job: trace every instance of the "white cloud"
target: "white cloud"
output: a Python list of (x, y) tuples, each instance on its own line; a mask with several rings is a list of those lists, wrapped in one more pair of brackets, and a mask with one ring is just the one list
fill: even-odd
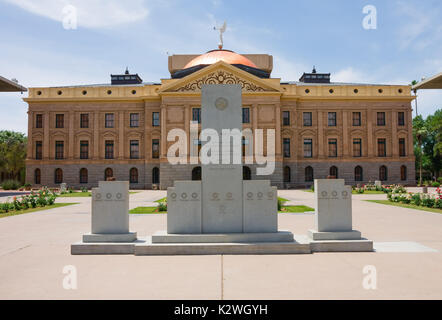
[(39, 15), (57, 21), (62, 22), (64, 17), (63, 12), (63, 8), (68, 5), (72, 5), (77, 9), (78, 21), (78, 27), (90, 28), (94, 29), (101, 28), (110, 28), (118, 25), (140, 21), (146, 17), (149, 13), (144, 0), (133, 0), (129, 1), (113, 0), (3, 0), (34, 14)]
[(399, 43), (400, 49), (404, 50), (410, 47), (414, 48), (419, 51), (421, 51), (438, 42), (441, 37), (441, 29), (439, 12), (436, 8), (432, 11), (415, 6), (409, 3), (406, 3), (402, 1), (397, 1), (397, 14), (401, 17), (404, 24), (398, 30)]
[[(434, 90), (418, 90), (417, 95), (418, 93), (418, 113), (425, 117), (439, 109), (442, 109), (442, 90), (432, 89)], [(413, 101), (412, 105), (414, 110), (415, 104)]]

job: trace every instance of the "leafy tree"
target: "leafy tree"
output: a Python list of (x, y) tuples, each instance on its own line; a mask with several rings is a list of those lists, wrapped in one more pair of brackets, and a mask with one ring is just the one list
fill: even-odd
[(8, 174), (12, 178), (17, 180), (21, 180), (21, 175), (20, 173), (24, 171), (25, 165), (27, 143), (27, 139), (25, 135), (21, 133), (10, 131), (0, 131), (0, 172), (4, 172)]
[(422, 183), (422, 171), (431, 172), (432, 176), (438, 177), (442, 167), (442, 109), (438, 109), (434, 114), (429, 116), (424, 120), (422, 116), (418, 116), (413, 119), (414, 150), (416, 158), (416, 168), (419, 172), (419, 182)]

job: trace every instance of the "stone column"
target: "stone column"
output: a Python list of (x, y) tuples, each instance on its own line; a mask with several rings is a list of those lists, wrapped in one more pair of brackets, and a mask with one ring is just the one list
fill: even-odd
[(414, 149), (413, 136), (413, 132), (412, 127), (413, 129), (412, 121), (413, 119), (412, 114), (412, 110), (410, 107), (410, 110), (405, 112), (405, 113), (406, 120), (408, 115), (408, 118), (407, 128), (408, 132), (408, 138), (406, 142), (408, 147), (408, 152), (407, 156), (410, 157), (414, 156)]
[(373, 157), (374, 153), (373, 136), (373, 123), (372, 114), (371, 110), (367, 110), (367, 143), (368, 157)]
[(150, 118), (151, 114), (151, 112), (149, 108), (145, 104), (144, 113), (145, 118), (144, 135), (144, 154), (145, 162), (147, 162), (150, 156), (149, 148), (150, 144), (150, 132), (152, 129), (152, 119)]
[(119, 115), (119, 125), (118, 134), (119, 150), (119, 154), (118, 158), (120, 159), (124, 159), (124, 148), (125, 144), (124, 137), (124, 112), (119, 112), (118, 117)]
[(75, 113), (72, 111), (70, 111), (68, 115), (69, 116), (68, 141), (68, 159), (73, 159), (74, 157), (74, 119)]
[(34, 142), (32, 138), (32, 131), (34, 119), (34, 112), (28, 111), (28, 133), (27, 152), (27, 159), (32, 159), (36, 156), (32, 153)]
[(44, 160), (48, 160), (49, 159), (50, 141), (50, 134), (49, 136), (50, 128), (50, 115), (48, 111), (45, 111), (43, 117), (44, 139), (43, 144), (43, 158)]
[(323, 126), (323, 113), (320, 111), (318, 111), (317, 115), (318, 119), (317, 123), (318, 137), (318, 142), (317, 140), (318, 146), (318, 158), (322, 159), (324, 156), (323, 143), (324, 145)]
[(392, 137), (391, 148), (392, 146), (392, 157), (397, 158), (399, 155), (398, 146), (397, 129), (397, 112), (393, 110), (391, 113), (392, 119), (391, 123)]
[(253, 111), (252, 118), (252, 124), (253, 134), (257, 128), (258, 130), (258, 103), (257, 105), (256, 103), (252, 105), (252, 113)]
[(160, 117), (161, 127), (161, 132), (160, 149), (161, 153), (160, 154), (160, 159), (167, 157), (166, 145), (167, 143), (167, 137), (166, 118), (166, 105), (161, 105), (161, 113)]
[(93, 158), (94, 160), (98, 160), (100, 156), (99, 155), (99, 133), (100, 129), (99, 122), (99, 112), (97, 111), (95, 111), (93, 115), (94, 119), (93, 128)]
[(342, 130), (343, 138), (341, 143), (344, 157), (348, 157), (351, 146), (349, 143), (348, 130), (348, 113), (347, 111), (343, 111), (343, 128)]
[(191, 160), (190, 159), (190, 147), (193, 142), (193, 141), (190, 140), (190, 106), (189, 104), (185, 104), (183, 108), (184, 108), (184, 114), (185, 128), (187, 143), (187, 151), (186, 149), (187, 155), (187, 161)]
[(281, 110), (279, 102), (278, 104), (275, 104), (275, 111), (276, 131), (275, 133), (276, 137), (276, 148), (275, 146), (276, 159), (280, 158), (282, 154), (281, 151), (282, 148), (281, 143)]

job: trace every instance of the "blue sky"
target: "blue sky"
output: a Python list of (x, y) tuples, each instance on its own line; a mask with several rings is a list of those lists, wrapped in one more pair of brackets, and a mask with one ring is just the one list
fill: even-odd
[[(144, 81), (156, 81), (168, 77), (167, 54), (202, 53), (217, 47), (219, 37), (213, 27), (227, 21), (228, 27), (224, 36), (225, 48), (240, 53), (267, 53), (274, 56), (274, 70), (271, 77), (280, 77), (284, 81), (298, 80), (304, 71), (310, 71), (315, 64), (319, 72), (332, 72), (332, 81), (371, 83), (404, 84), (442, 72), (442, 2), (438, 0), (407, 1), (401, 0), (361, 1), (357, 0), (261, 1), (195, 0), (191, 1), (167, 0), (0, 0), (0, 75), (10, 79), (15, 77), (24, 86), (48, 86), (105, 83), (110, 81), (110, 74), (122, 72), (127, 65), (131, 71), (139, 73)], [(27, 93), (1, 93), (0, 98), (0, 129), (27, 132), (27, 105), (21, 100)], [(419, 92), (419, 113), (427, 115), (442, 107), (442, 90), (425, 90)], [(63, 29), (63, 8), (70, 4), (78, 9), (78, 28), (74, 30)], [(365, 14), (361, 11), (365, 5), (374, 5), (377, 10), (377, 30), (366, 30), (361, 26)]]

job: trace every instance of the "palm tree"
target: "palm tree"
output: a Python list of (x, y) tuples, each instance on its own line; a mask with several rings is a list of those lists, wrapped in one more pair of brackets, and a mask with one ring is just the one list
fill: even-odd
[(424, 153), (423, 146), (422, 147), (423, 141), (427, 138), (428, 134), (428, 131), (426, 127), (424, 126), (420, 128), (416, 128), (416, 138), (417, 138), (421, 154), (420, 154), (419, 173), (419, 185), (422, 185), (422, 166)]
[[(415, 96), (415, 100), (416, 112), (416, 116), (418, 116), (418, 112), (417, 97), (417, 89), (414, 89), (412, 90)], [(416, 85), (418, 82), (417, 80), (413, 80), (411, 83), (411, 85), (412, 87)]]

